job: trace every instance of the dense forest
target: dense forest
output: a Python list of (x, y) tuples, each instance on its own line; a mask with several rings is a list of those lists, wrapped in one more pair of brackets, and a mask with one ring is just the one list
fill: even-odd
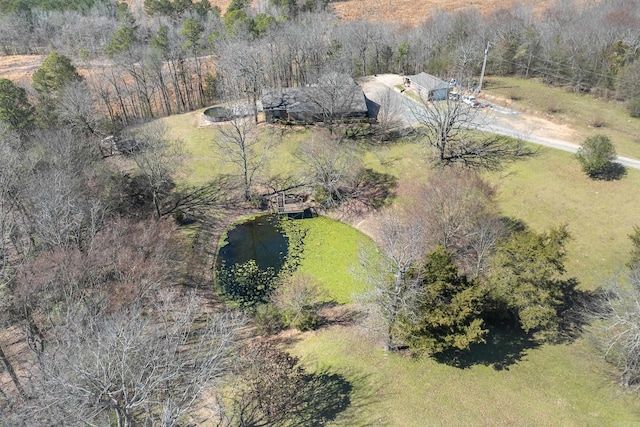
[[(632, 114), (640, 115), (640, 1), (556, 2), (540, 13), (524, 2), (487, 14), (434, 12), (417, 27), (401, 27), (388, 22), (340, 21), (325, 0), (233, 0), (225, 11), (205, 0), (147, 0), (143, 2), (1, 0), (0, 5), (0, 51), (4, 55), (42, 55), (46, 57), (29, 82), (0, 79), (0, 356), (5, 380), (0, 386), (0, 426), (63, 425), (194, 425), (206, 418), (216, 425), (322, 425), (348, 406), (350, 385), (340, 374), (308, 371), (297, 358), (253, 334), (268, 335), (288, 327), (317, 328), (321, 296), (312, 278), (301, 275), (275, 279), (246, 268), (233, 272), (262, 291), (255, 299), (235, 300), (223, 283), (211, 287), (213, 246), (231, 216), (263, 209), (267, 194), (304, 186), (312, 188), (319, 208), (327, 212), (354, 199), (372, 210), (388, 207), (396, 177), (365, 167), (357, 143), (383, 144), (407, 134), (390, 132), (385, 120), (346, 130), (327, 119), (310, 144), (294, 154), (305, 170), (298, 176), (273, 176), (255, 184), (266, 151), (286, 133), (281, 129), (256, 131), (257, 116), (235, 118), (214, 134), (215, 146), (237, 166), (243, 178), (221, 173), (207, 182), (194, 184), (178, 178), (183, 156), (181, 145), (157, 119), (219, 103), (245, 102), (255, 107), (267, 89), (313, 86), (335, 72), (355, 78), (386, 73), (409, 75), (427, 72), (474, 89), (488, 48), (487, 75), (529, 77), (576, 92), (624, 102)], [(359, 267), (370, 292), (362, 295), (357, 308), (382, 325), (385, 350), (396, 352), (408, 348), (414, 354), (459, 354), (491, 334), (492, 323), (507, 324), (539, 344), (569, 341), (588, 320), (614, 327), (623, 317), (629, 342), (601, 340), (618, 351), (613, 355), (624, 386), (640, 388), (635, 311), (624, 305), (638, 296), (622, 286), (602, 295), (580, 291), (575, 279), (565, 277), (566, 244), (571, 235), (563, 225), (538, 233), (515, 218), (506, 218), (498, 211), (494, 189), (476, 172), (501, 169), (501, 161), (528, 158), (536, 154), (519, 143), (473, 133), (473, 110), (461, 103), (431, 104), (422, 99), (423, 120), (410, 137), (440, 151), (441, 167), (425, 186), (417, 186), (405, 207), (386, 211), (377, 225), (379, 250), (360, 253)], [(628, 281), (638, 288), (640, 228), (634, 229)], [(578, 316), (576, 307), (591, 297), (599, 302)], [(456, 114), (436, 123), (447, 107)], [(461, 139), (453, 151), (441, 144)]]

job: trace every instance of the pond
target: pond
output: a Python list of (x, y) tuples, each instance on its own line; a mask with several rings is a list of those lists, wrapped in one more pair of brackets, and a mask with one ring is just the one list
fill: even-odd
[(253, 259), (261, 270), (272, 268), (278, 274), (286, 258), (288, 250), (288, 239), (281, 230), (278, 217), (271, 215), (257, 217), (251, 220), (237, 225), (228, 232), (224, 245), (219, 249), (218, 261), (228, 266), (236, 264), (243, 264)]
[(289, 245), (289, 240), (279, 224), (279, 218), (273, 214), (258, 217), (237, 225), (228, 232), (223, 246), (219, 249), (216, 268), (217, 283), (221, 291), (230, 299), (244, 306), (252, 306), (267, 301), (269, 295), (275, 284), (278, 274), (286, 262)]

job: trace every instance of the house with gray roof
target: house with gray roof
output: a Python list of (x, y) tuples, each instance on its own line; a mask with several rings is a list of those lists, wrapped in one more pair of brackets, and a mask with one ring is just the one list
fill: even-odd
[(321, 78), (317, 84), (301, 87), (294, 87), (268, 90), (264, 92), (261, 100), (265, 118), (269, 122), (281, 120), (305, 123), (322, 122), (349, 119), (368, 118), (368, 109), (364, 94), (361, 88), (356, 84), (352, 78), (343, 74), (331, 73)]

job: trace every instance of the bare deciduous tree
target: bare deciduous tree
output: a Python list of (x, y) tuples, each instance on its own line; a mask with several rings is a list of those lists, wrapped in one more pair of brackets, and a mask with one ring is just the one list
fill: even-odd
[(267, 69), (265, 49), (256, 41), (239, 40), (218, 45), (216, 64), (220, 73), (224, 76), (223, 87), (226, 99), (237, 101), (241, 99), (246, 95), (247, 102), (252, 108), (255, 123), (258, 124), (258, 117), (257, 102), (261, 95), (264, 85), (265, 73)]
[(596, 303), (588, 308), (587, 316), (591, 321), (590, 336), (602, 352), (604, 358), (615, 366), (619, 371), (619, 380), (624, 387), (634, 390), (640, 390), (640, 269), (636, 265), (626, 276), (615, 279), (601, 291)]
[(432, 245), (441, 245), (455, 256), (457, 262), (464, 268), (464, 272), (474, 277), (482, 273), (499, 240), (507, 235), (503, 221), (499, 219), (493, 200), (495, 189), (487, 183), (475, 172), (456, 168), (435, 171), (427, 184), (416, 188), (413, 192), (413, 202), (408, 209), (416, 218), (420, 218), (426, 230), (426, 236)]
[(10, 129), (9, 125), (0, 122), (0, 290), (8, 283), (11, 276), (9, 258), (9, 253), (11, 242), (11, 238), (17, 225), (13, 213), (17, 207), (16, 201), (20, 196), (22, 186), (21, 170), (23, 166), (21, 155), (17, 149), (20, 145), (20, 137), (18, 133)]
[(364, 100), (362, 92), (360, 88), (348, 74), (334, 71), (330, 71), (320, 76), (317, 84), (311, 87), (311, 95), (310, 100), (319, 111), (324, 124), (332, 133), (335, 123), (351, 115), (351, 113), (361, 107)]
[(221, 424), (225, 426), (264, 426), (285, 425), (288, 420), (295, 420), (298, 413), (304, 410), (306, 381), (306, 373), (295, 358), (267, 343), (256, 343), (245, 347), (241, 353), (236, 366), (234, 384), (226, 398), (220, 399), (222, 417)]
[(73, 129), (91, 135), (95, 134), (99, 131), (98, 124), (100, 120), (100, 116), (96, 108), (93, 100), (93, 96), (86, 82), (82, 81), (74, 81), (65, 86), (57, 102), (57, 110), (60, 120)]
[(353, 189), (357, 175), (361, 168), (360, 160), (352, 146), (341, 143), (333, 137), (318, 136), (302, 144), (296, 154), (302, 163), (306, 166), (306, 170), (303, 174), (305, 181), (316, 188), (316, 198), (325, 205), (331, 207), (336, 205), (345, 200)]
[(376, 239), (381, 251), (361, 250), (359, 254), (359, 264), (354, 271), (355, 275), (362, 278), (370, 288), (359, 300), (361, 307), (368, 315), (366, 321), (373, 330), (384, 334), (386, 351), (397, 349), (397, 342), (399, 322), (402, 315), (415, 309), (419, 280), (419, 276), (407, 274), (426, 253), (426, 239), (421, 224), (398, 210), (390, 210), (380, 219), (376, 232)]
[(276, 142), (275, 138), (269, 135), (259, 138), (257, 134), (255, 124), (251, 118), (245, 117), (234, 116), (229, 121), (217, 128), (217, 135), (213, 142), (219, 151), (222, 160), (233, 164), (240, 172), (242, 181), (245, 200), (251, 200), (253, 183), (255, 175), (265, 166), (270, 149)]
[(430, 101), (424, 93), (417, 102), (407, 101), (415, 121), (421, 125), (417, 130), (421, 133), (423, 143), (431, 152), (430, 156), (438, 164), (446, 166), (456, 164), (475, 170), (500, 170), (505, 163), (532, 156), (535, 153), (522, 142), (507, 137), (480, 132), (487, 119), (481, 109), (472, 107), (462, 102), (452, 100)]
[(489, 212), (473, 218), (471, 226), (471, 231), (467, 236), (465, 244), (467, 245), (463, 250), (463, 257), (458, 259), (462, 266), (463, 272), (468, 272), (469, 276), (473, 278), (485, 275), (488, 270), (491, 257), (494, 253), (500, 241), (506, 238), (508, 234), (508, 230), (504, 220)]
[(340, 375), (323, 370), (311, 373), (304, 369), (299, 360), (267, 342), (254, 342), (244, 347), (238, 358), (234, 373), (232, 386), (218, 400), (219, 425), (224, 427), (237, 426), (316, 426), (325, 425), (349, 406), (352, 385)]
[(166, 128), (157, 122), (144, 127), (133, 134), (133, 146), (131, 151), (132, 157), (138, 168), (138, 172), (142, 177), (151, 196), (157, 218), (162, 217), (162, 202), (170, 193), (174, 186), (173, 176), (180, 163), (182, 152), (182, 147), (179, 141), (169, 141)]
[(154, 305), (145, 308), (135, 305), (112, 314), (96, 317), (91, 313), (70, 307), (64, 323), (52, 331), (53, 343), (41, 360), (38, 371), (34, 373), (32, 398), (22, 408), (31, 420), (41, 425), (102, 425), (115, 422), (122, 427), (151, 424), (165, 426), (179, 425), (182, 416), (194, 408), (204, 391), (221, 383), (225, 374), (229, 371), (238, 330), (242, 323), (238, 317), (228, 313), (202, 314), (200, 301), (191, 294), (184, 302), (173, 294), (163, 294)]

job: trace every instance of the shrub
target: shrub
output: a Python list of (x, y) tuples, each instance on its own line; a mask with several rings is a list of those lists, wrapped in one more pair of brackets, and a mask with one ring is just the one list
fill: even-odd
[(594, 128), (599, 128), (606, 127), (607, 123), (605, 119), (599, 114), (595, 114), (591, 119), (589, 122), (590, 126)]
[(315, 330), (318, 326), (319, 321), (319, 317), (316, 310), (304, 310), (296, 316), (291, 319), (290, 323), (290, 327), (297, 329), (304, 332), (305, 331)]
[(509, 92), (508, 97), (510, 100), (515, 101), (520, 101), (523, 99), (520, 93), (516, 92), (518, 91), (511, 91)]
[(616, 156), (615, 148), (609, 138), (605, 135), (600, 134), (587, 138), (576, 154), (577, 159), (581, 163), (583, 171), (591, 178), (596, 179), (614, 179), (618, 177), (623, 173), (624, 169), (621, 165), (614, 163)]
[(318, 326), (318, 310), (321, 304), (323, 293), (320, 288), (318, 283), (313, 277), (306, 274), (296, 273), (284, 279), (282, 283), (274, 292), (272, 299), (273, 305), (279, 309), (283, 315), (285, 324), (303, 331), (314, 329)]
[(256, 323), (256, 327), (259, 333), (265, 335), (272, 335), (279, 332), (285, 328), (284, 320), (281, 311), (271, 304), (261, 304), (256, 307), (254, 315), (254, 319)]
[(547, 105), (546, 110), (548, 114), (558, 114), (563, 112), (564, 110), (560, 103), (556, 100), (552, 99), (548, 101)]
[(627, 105), (627, 108), (631, 117), (638, 118), (640, 118), (640, 98), (637, 98), (630, 100)]

